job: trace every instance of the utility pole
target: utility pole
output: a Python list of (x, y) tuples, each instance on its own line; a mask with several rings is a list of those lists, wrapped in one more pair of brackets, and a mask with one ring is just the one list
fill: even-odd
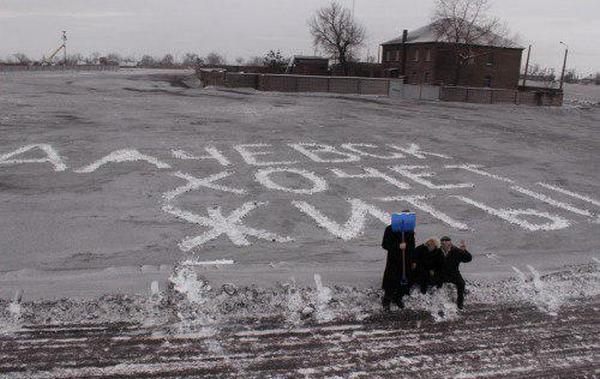
[(528, 50), (526, 63), (523, 82), (523, 87), (527, 86), (526, 85), (528, 72), (530, 60), (531, 48), (533, 46), (529, 45)]
[(65, 67), (67, 64), (67, 38), (66, 31), (63, 30), (62, 33), (63, 48), (64, 58), (64, 62), (63, 60)]
[(352, 18), (354, 18), (355, 12), (355, 0), (352, 0)]
[(566, 47), (565, 52), (564, 59), (561, 76), (559, 89), (561, 90), (563, 89), (565, 72), (567, 63), (567, 60), (569, 48), (567, 44), (561, 41), (560, 44), (562, 44)]

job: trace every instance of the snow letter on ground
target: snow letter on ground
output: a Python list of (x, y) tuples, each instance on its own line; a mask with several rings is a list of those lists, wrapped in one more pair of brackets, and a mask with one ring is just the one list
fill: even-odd
[(77, 173), (90, 173), (107, 164), (112, 163), (132, 162), (139, 161), (145, 161), (155, 166), (160, 169), (166, 169), (171, 167), (170, 165), (161, 161), (154, 157), (143, 154), (134, 149), (123, 149), (121, 150), (117, 150), (89, 165), (76, 170)]
[(584, 216), (593, 217), (593, 215), (590, 211), (572, 206), (571, 204), (561, 202), (543, 194), (535, 192), (519, 186), (512, 186), (511, 189), (518, 192), (526, 195), (541, 201), (556, 207), (562, 209)]
[(571, 197), (588, 202), (596, 206), (600, 207), (600, 201), (594, 199), (589, 197), (589, 196), (579, 194), (565, 189), (554, 185), (543, 183), (539, 182), (541, 183), (536, 183), (539, 185), (545, 188), (553, 190)]
[[(316, 162), (323, 163), (333, 163), (352, 162), (359, 161), (361, 158), (357, 155), (339, 151), (334, 146), (314, 143), (299, 143), (297, 144), (289, 144), (289, 146)], [(326, 158), (323, 156), (335, 156), (338, 158)]]
[[(312, 194), (325, 191), (328, 189), (328, 185), (326, 181), (312, 172), (301, 169), (287, 168), (267, 168), (258, 170), (255, 176), (256, 180), (264, 186), (269, 189), (299, 194)], [(313, 184), (312, 188), (304, 189), (296, 189), (283, 186), (274, 182), (270, 177), (274, 173), (290, 173), (299, 175), (312, 182)]]
[(456, 220), (442, 212), (437, 210), (430, 205), (422, 201), (432, 197), (417, 195), (415, 196), (408, 196), (390, 197), (379, 199), (382, 201), (390, 201), (405, 202), (410, 204), (416, 208), (429, 214), (435, 218), (445, 223), (450, 226), (459, 230), (467, 230), (469, 229), (467, 225), (461, 222)]
[[(0, 156), (0, 165), (12, 165), (24, 163), (50, 163), (54, 168), (54, 170), (58, 172), (66, 170), (67, 168), (60, 156), (52, 146), (48, 144), (34, 144), (30, 145), (24, 146), (12, 152)], [(30, 159), (10, 159), (15, 157), (33, 149), (40, 149), (46, 154), (46, 158)]]
[(205, 178), (196, 178), (191, 175), (180, 172), (176, 172), (173, 176), (186, 180), (188, 184), (177, 188), (164, 194), (163, 197), (169, 201), (187, 192), (199, 189), (200, 187), (204, 187), (216, 190), (238, 194), (243, 194), (247, 192), (242, 189), (233, 188), (213, 183), (216, 181), (230, 176), (234, 173), (224, 171)]
[(429, 166), (396, 166), (390, 168), (395, 171), (401, 175), (410, 179), (430, 189), (439, 189), (446, 190), (462, 188), (472, 188), (476, 186), (472, 183), (441, 184), (435, 184), (428, 180), (424, 179), (425, 178), (432, 177), (436, 174), (432, 172), (413, 172), (414, 170), (421, 169), (427, 169)]
[[(500, 218), (510, 223), (518, 226), (528, 231), (547, 231), (564, 229), (570, 226), (570, 221), (558, 215), (552, 215), (546, 212), (542, 212), (532, 209), (496, 209), (466, 197), (460, 196), (454, 196), (464, 202), (480, 209), (490, 214)], [(541, 224), (533, 223), (520, 216), (533, 216), (539, 218), (546, 219), (551, 222)]]
[(258, 166), (267, 166), (286, 165), (290, 165), (296, 163), (296, 161), (268, 161), (260, 162), (254, 157), (264, 155), (268, 155), (274, 153), (271, 151), (254, 151), (250, 149), (270, 147), (270, 144), (245, 144), (243, 145), (237, 145), (233, 147), (236, 151), (238, 151), (246, 163), (251, 165)]
[(288, 237), (282, 237), (278, 235), (264, 230), (256, 229), (247, 226), (242, 223), (242, 219), (253, 210), (266, 203), (245, 202), (240, 208), (236, 209), (228, 216), (224, 216), (220, 207), (212, 208), (207, 208), (208, 217), (200, 216), (188, 211), (182, 210), (169, 205), (162, 206), (164, 211), (186, 221), (210, 228), (210, 230), (199, 236), (184, 239), (179, 245), (180, 249), (186, 252), (209, 241), (217, 238), (224, 233), (235, 246), (249, 246), (251, 244), (246, 237), (250, 236), (265, 240), (277, 242), (289, 242), (293, 240)]
[(332, 220), (326, 216), (320, 211), (308, 203), (303, 201), (293, 201), (292, 204), (301, 211), (316, 221), (319, 226), (325, 229), (335, 236), (346, 241), (354, 238), (361, 234), (365, 226), (367, 218), (369, 215), (388, 225), (391, 219), (391, 215), (359, 199), (348, 199), (351, 206), (351, 213), (350, 217), (346, 223), (342, 225)]
[(515, 182), (511, 179), (490, 173), (481, 169), (483, 167), (482, 165), (468, 164), (463, 164), (461, 165), (446, 165), (445, 168), (454, 169), (462, 169), (467, 171), (473, 173), (486, 177), (492, 178), (501, 181), (509, 183)]
[(375, 178), (382, 179), (388, 183), (400, 189), (410, 189), (410, 185), (406, 183), (400, 181), (374, 168), (365, 167), (364, 170), (365, 174), (349, 174), (344, 171), (340, 169), (333, 169), (331, 170), (337, 177), (342, 178), (357, 178), (362, 179)]
[(360, 143), (348, 143), (346, 144), (341, 144), (342, 148), (349, 150), (357, 154), (368, 157), (383, 159), (398, 159), (405, 158), (404, 154), (398, 152), (392, 153), (389, 155), (382, 155), (371, 153), (364, 151), (359, 148), (366, 148), (373, 149), (381, 151), (381, 149), (377, 145)]
[(452, 157), (443, 154), (424, 151), (416, 144), (413, 143), (406, 148), (391, 144), (387, 145), (392, 148), (400, 151), (408, 155), (411, 155), (418, 159), (426, 159), (426, 155), (444, 159), (452, 159)]
[(182, 150), (172, 150), (173, 157), (184, 160), (196, 160), (213, 159), (220, 163), (223, 166), (230, 166), (231, 164), (227, 158), (215, 147), (209, 146), (210, 147), (205, 147), (205, 151), (209, 154), (207, 155), (198, 157), (191, 155), (186, 152)]

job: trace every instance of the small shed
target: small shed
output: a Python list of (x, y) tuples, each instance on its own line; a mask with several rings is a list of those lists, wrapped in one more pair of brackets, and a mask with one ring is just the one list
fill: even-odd
[(298, 55), (293, 57), (289, 64), (287, 68), (286, 73), (290, 74), (305, 75), (327, 75), (329, 72), (329, 59), (327, 58), (316, 56), (302, 56)]

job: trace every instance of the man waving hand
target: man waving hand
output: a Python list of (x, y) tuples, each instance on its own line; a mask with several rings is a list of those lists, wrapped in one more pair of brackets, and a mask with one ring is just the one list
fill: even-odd
[(438, 257), (438, 265), (440, 285), (444, 283), (450, 283), (456, 285), (457, 291), (457, 306), (459, 309), (463, 309), (464, 302), (465, 282), (460, 272), (459, 267), (460, 263), (466, 263), (472, 261), (472, 256), (467, 250), (466, 244), (464, 240), (461, 241), (460, 247), (454, 246), (450, 237), (445, 236), (441, 238), (441, 246)]

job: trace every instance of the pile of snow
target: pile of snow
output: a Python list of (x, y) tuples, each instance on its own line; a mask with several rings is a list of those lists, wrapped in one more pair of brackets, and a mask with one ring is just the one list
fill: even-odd
[(316, 305), (315, 314), (317, 321), (322, 322), (326, 322), (331, 321), (334, 317), (333, 313), (329, 307), (329, 305), (333, 299), (332, 292), (330, 288), (323, 285), (320, 275), (316, 274), (315, 273), (314, 278), (316, 286), (316, 295), (314, 301)]
[[(133, 296), (125, 295), (109, 295), (94, 299), (82, 300), (64, 299), (40, 302), (0, 301), (0, 330), (5, 333), (23, 325), (86, 323), (107, 323), (124, 322), (150, 326), (169, 326), (180, 333), (200, 330), (205, 333), (213, 333), (216, 328), (264, 321), (291, 327), (321, 323), (361, 321), (381, 313), (381, 290), (377, 289), (333, 285), (325, 286), (320, 275), (315, 275), (313, 287), (298, 287), (294, 279), (267, 289), (255, 286), (239, 287), (231, 283), (225, 284), (220, 288), (213, 288), (189, 266), (178, 266), (171, 275), (168, 286), (161, 291), (157, 282), (153, 283), (147, 294)], [(545, 314), (556, 315), (570, 300), (600, 296), (600, 262), (586, 265), (567, 267), (563, 271), (542, 275), (532, 267), (525, 269), (515, 268), (516, 277), (502, 282), (486, 282), (468, 281), (465, 305), (467, 313), (470, 308), (483, 305), (500, 306), (504, 304), (532, 304)], [(456, 291), (453, 285), (446, 285), (425, 295), (420, 294), (417, 287), (405, 300), (406, 309), (427, 315), (436, 322), (451, 321), (463, 316), (455, 307)]]
[(565, 105), (580, 109), (585, 109), (600, 108), (600, 101), (593, 100), (571, 99), (567, 99), (564, 101)]
[(178, 293), (184, 295), (189, 302), (196, 305), (202, 305), (207, 301), (207, 297), (211, 289), (211, 288), (206, 280), (198, 277), (197, 273), (188, 267), (184, 267), (176, 269), (169, 279), (173, 286), (173, 289)]
[(456, 320), (460, 315), (455, 303), (456, 293), (455, 287), (446, 284), (441, 289), (433, 288), (427, 294), (423, 294), (415, 288), (409, 297), (404, 300), (406, 308), (419, 311), (423, 311), (431, 315), (434, 321), (438, 322)]
[[(22, 321), (21, 317), (22, 315), (22, 308), (21, 304), (22, 298), (22, 291), (18, 290), (13, 299), (6, 307), (6, 313), (4, 314), (0, 313), (0, 335), (5, 334), (12, 333), (16, 331), (20, 330)], [(3, 304), (0, 302), (0, 307), (4, 308)]]

